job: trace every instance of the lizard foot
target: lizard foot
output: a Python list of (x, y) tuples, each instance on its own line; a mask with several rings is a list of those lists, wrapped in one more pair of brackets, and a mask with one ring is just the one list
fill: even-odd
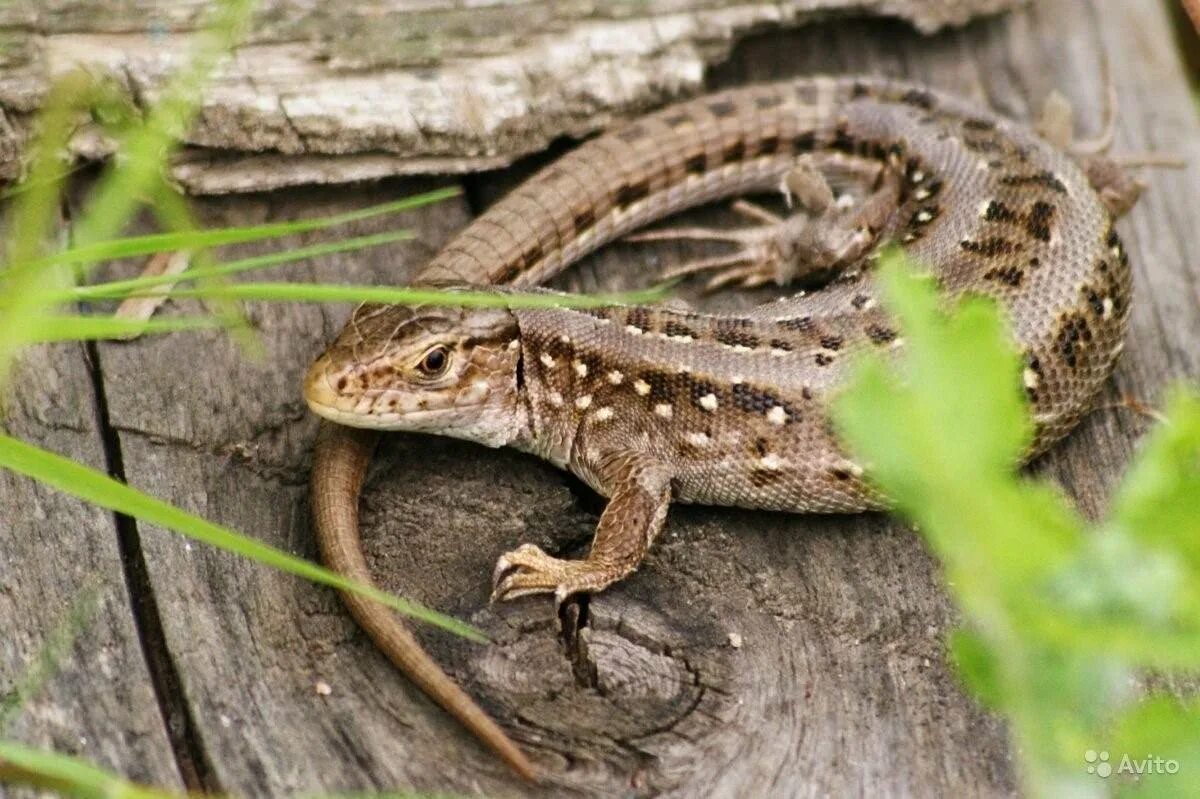
[(667, 270), (662, 274), (668, 279), (711, 271), (718, 273), (710, 279), (706, 287), (711, 291), (730, 284), (736, 284), (746, 288), (756, 287), (771, 281), (782, 282), (784, 253), (781, 249), (780, 228), (788, 224), (786, 220), (761, 207), (745, 201), (733, 203), (732, 209), (765, 224), (743, 228), (722, 230), (699, 227), (666, 228), (628, 236), (627, 241), (641, 242), (654, 241), (716, 241), (734, 245), (733, 252), (693, 260)]
[(782, 286), (802, 276), (822, 273), (840, 268), (864, 257), (875, 243), (879, 232), (895, 204), (895, 184), (885, 184), (859, 203), (849, 194), (836, 197), (824, 175), (812, 160), (802, 159), (782, 179), (780, 189), (789, 205), (797, 205), (797, 213), (785, 218), (748, 201), (738, 200), (731, 206), (734, 211), (756, 223), (747, 227), (723, 230), (700, 227), (682, 227), (654, 230), (627, 237), (628, 241), (715, 241), (733, 245), (733, 251), (687, 262), (664, 272), (664, 277), (672, 278), (714, 271), (705, 288), (710, 291), (731, 285), (752, 289), (772, 282)]
[(584, 560), (566, 560), (553, 557), (534, 544), (525, 544), (499, 557), (494, 571), (491, 601), (507, 601), (533, 594), (554, 593), (556, 605), (560, 605), (573, 594), (599, 591), (621, 577), (621, 572), (614, 572), (595, 562)]

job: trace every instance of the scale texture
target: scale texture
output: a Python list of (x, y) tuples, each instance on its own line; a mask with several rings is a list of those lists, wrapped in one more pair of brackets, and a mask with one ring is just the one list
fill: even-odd
[[(1023, 384), (1031, 402), (1037, 432), (1032, 455), (1066, 434), (1089, 408), (1120, 353), (1130, 307), (1131, 271), (1112, 219), (1136, 199), (1136, 187), (1115, 165), (1098, 156), (1072, 158), (1025, 127), (918, 85), (864, 79), (816, 77), (719, 93), (663, 109), (574, 150), (527, 181), (456, 236), (421, 274), (423, 283), (538, 286), (597, 247), (686, 208), (739, 194), (776, 190), (804, 164), (823, 172), (873, 175), (864, 193), (848, 205), (871, 208), (883, 198), (883, 213), (843, 214), (849, 232), (866, 240), (853, 258), (831, 258), (828, 284), (734, 316), (628, 305), (585, 310), (472, 310), (363, 306), (310, 372), (305, 390), (311, 408), (332, 421), (358, 427), (432, 432), (531, 451), (576, 474), (610, 500), (586, 560), (561, 561), (528, 544), (506, 554), (497, 564), (494, 596), (503, 600), (545, 591), (558, 597), (602, 589), (634, 571), (659, 531), (671, 501), (803, 512), (848, 512), (882, 507), (887, 503), (864, 482), (863, 469), (843, 454), (833, 435), (824, 404), (858, 351), (903, 352), (903, 339), (879, 303), (869, 253), (884, 242), (897, 240), (950, 297), (978, 293), (998, 299), (1025, 360)], [(319, 530), (344, 529), (356, 519), (337, 514), (361, 486), (361, 467), (337, 492), (315, 492)], [(530, 771), (506, 740), (467, 723), (520, 771)], [(805, 274), (806, 263), (766, 264), (779, 279)], [(794, 253), (824, 253), (820, 246), (788, 239)], [(443, 705), (465, 718), (461, 700), (440, 696)], [(323, 551), (347, 552), (345, 540)]]

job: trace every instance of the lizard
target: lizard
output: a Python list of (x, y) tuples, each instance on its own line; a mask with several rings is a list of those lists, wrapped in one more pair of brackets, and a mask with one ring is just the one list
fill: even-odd
[[(599, 591), (634, 572), (662, 527), (671, 502), (696, 503), (799, 512), (857, 512), (888, 506), (837, 440), (825, 408), (856, 353), (875, 350), (893, 358), (903, 350), (903, 336), (880, 304), (871, 269), (873, 254), (892, 240), (930, 271), (948, 297), (982, 293), (999, 301), (1024, 360), (1022, 381), (1036, 424), (1030, 458), (1064, 436), (1089, 409), (1121, 351), (1130, 308), (1132, 271), (1113, 221), (1133, 205), (1142, 186), (1100, 152), (1071, 152), (1058, 124), (1045, 127), (1046, 135), (969, 102), (919, 85), (877, 78), (817, 76), (720, 92), (660, 109), (577, 147), (527, 180), (453, 237), (418, 276), (417, 282), (440, 285), (479, 284), (524, 288), (537, 286), (602, 245), (691, 206), (757, 191), (781, 190), (797, 209), (786, 219), (742, 200), (734, 206), (754, 223), (734, 231), (679, 228), (642, 233), (641, 238), (718, 239), (732, 251), (688, 264), (682, 272), (714, 271), (716, 282), (749, 285), (824, 276), (827, 284), (737, 314), (707, 314), (679, 308), (613, 305), (585, 310), (362, 305), (307, 373), (303, 392), (312, 411), (331, 422), (317, 447), (312, 488), (317, 535), (327, 565), (358, 580), (371, 579), (358, 544), (356, 503), (376, 430), (420, 431), (526, 450), (569, 470), (608, 500), (586, 559), (563, 561), (528, 543), (500, 557), (493, 576), (493, 601), (549, 592), (560, 603), (573, 594)], [(524, 777), (537, 774), (527, 757), (429, 657), (403, 625), (379, 605), (345, 594), (353, 613), (396, 665)]]

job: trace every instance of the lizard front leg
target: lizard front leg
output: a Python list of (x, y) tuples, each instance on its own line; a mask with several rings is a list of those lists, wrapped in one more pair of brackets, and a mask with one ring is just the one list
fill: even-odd
[(492, 600), (509, 600), (535, 593), (553, 593), (558, 604), (574, 594), (584, 592), (597, 592), (634, 572), (663, 525), (671, 498), (671, 470), (662, 463), (640, 453), (622, 452), (608, 455), (600, 460), (597, 471), (602, 485), (611, 487), (611, 498), (600, 519), (590, 552), (584, 560), (565, 560), (552, 557), (534, 544), (525, 544), (499, 558), (494, 572)]

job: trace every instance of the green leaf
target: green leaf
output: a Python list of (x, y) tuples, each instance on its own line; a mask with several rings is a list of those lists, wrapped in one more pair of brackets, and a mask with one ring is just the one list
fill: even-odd
[(58, 792), (80, 799), (182, 799), (183, 795), (135, 784), (82, 759), (62, 754), (35, 749), (13, 741), (0, 740), (0, 782), (23, 784)]
[(998, 663), (986, 643), (975, 633), (966, 629), (959, 629), (951, 632), (948, 643), (951, 657), (962, 679), (984, 706), (992, 710), (1000, 710), (1003, 706), (1004, 693), (1001, 686)]
[[(1173, 698), (1157, 696), (1131, 709), (1117, 720), (1109, 748), (1109, 761), (1115, 770), (1112, 779), (1120, 781), (1123, 787), (1120, 795), (1152, 798), (1172, 796), (1200, 796), (1200, 705), (1194, 699), (1186, 703)], [(1131, 781), (1130, 769), (1145, 771), (1135, 783)]]
[(1130, 470), (1115, 500), (1111, 521), (1134, 540), (1148, 546), (1165, 548), (1182, 556), (1192, 581), (1200, 581), (1200, 396), (1176, 389), (1167, 403), (1165, 424), (1158, 425), (1144, 445), (1141, 455)]
[[(928, 279), (911, 273), (901, 257), (885, 256), (878, 272), (888, 308), (900, 319), (905, 345), (902, 358), (888, 367), (876, 356), (859, 365), (848, 387), (833, 401), (833, 417), (855, 457), (867, 467), (867, 476), (920, 530), (943, 564), (948, 585), (967, 619), (949, 645), (964, 680), (988, 706), (1006, 715), (1022, 760), (1023, 779), (1029, 793), (1043, 795), (1095, 792), (1098, 778), (1086, 773), (1083, 752), (1099, 745), (1109, 720), (1129, 706), (1131, 677), (1139, 667), (1200, 668), (1200, 574), (1196, 570), (1200, 514), (1200, 399), (1180, 396), (1171, 405), (1169, 425), (1155, 433), (1121, 493), (1111, 522), (1091, 531), (1057, 488), (1018, 477), (1014, 466), (1029, 449), (1032, 427), (1021, 391), (1021, 362), (992, 303), (969, 298), (953, 304), (940, 299)], [(1161, 735), (1196, 738), (1190, 722), (1174, 717), (1162, 720)], [(1132, 750), (1150, 745), (1150, 726), (1131, 731)]]
[(251, 559), (268, 566), (341, 590), (357, 593), (404, 614), (479, 642), (486, 642), (486, 637), (473, 627), (412, 602), (391, 595), (376, 588), (350, 580), (334, 572), (189, 513), (119, 482), (79, 463), (4, 435), (0, 435), (0, 467), (28, 476), (86, 501), (180, 533), (190, 538)]

